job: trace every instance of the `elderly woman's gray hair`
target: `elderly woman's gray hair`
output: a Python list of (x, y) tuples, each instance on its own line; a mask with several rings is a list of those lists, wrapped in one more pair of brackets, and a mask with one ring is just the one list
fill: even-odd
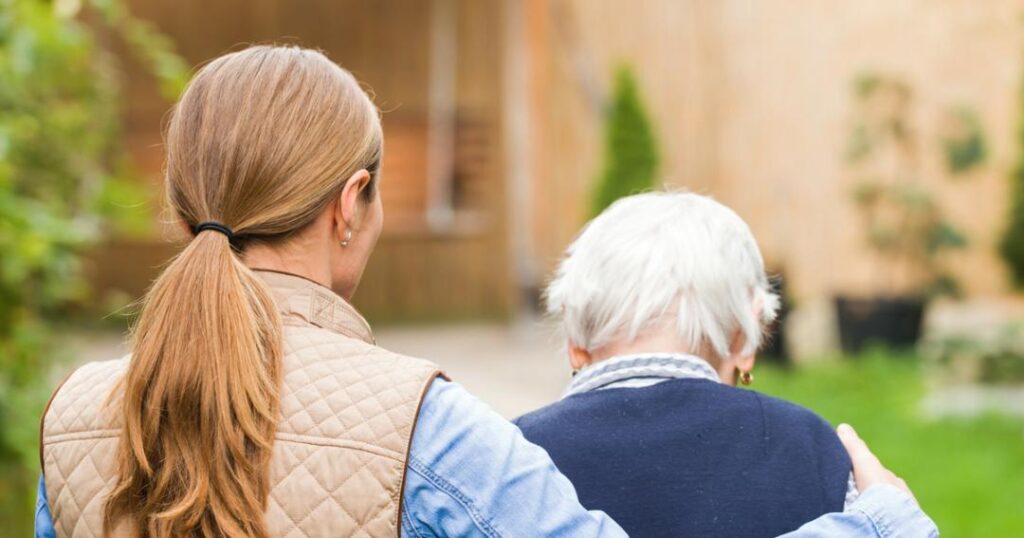
[[(770, 288), (760, 251), (748, 226), (734, 211), (706, 196), (681, 192), (653, 192), (622, 198), (589, 223), (569, 248), (546, 292), (549, 313), (561, 320), (571, 344), (592, 352), (614, 341), (631, 341), (648, 329), (661, 329), (674, 322), (682, 342), (695, 352), (708, 348), (722, 358), (734, 351), (751, 354), (760, 346), (765, 326), (775, 318), (779, 300)], [(738, 328), (745, 341), (742, 350), (729, 349)]]

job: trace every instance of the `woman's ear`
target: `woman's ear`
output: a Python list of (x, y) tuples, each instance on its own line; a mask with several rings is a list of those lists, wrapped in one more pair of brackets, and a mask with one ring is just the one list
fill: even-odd
[(358, 230), (363, 214), (363, 194), (366, 188), (370, 188), (371, 177), (367, 169), (360, 169), (349, 177), (344, 186), (335, 209), (335, 216), (336, 226), (339, 232), (339, 236), (343, 236), (348, 229)]

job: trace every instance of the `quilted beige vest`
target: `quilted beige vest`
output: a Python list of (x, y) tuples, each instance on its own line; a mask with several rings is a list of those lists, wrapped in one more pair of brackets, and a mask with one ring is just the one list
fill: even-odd
[[(284, 321), (284, 372), (280, 421), (271, 464), (272, 489), (267, 504), (266, 521), (272, 536), (398, 536), (402, 489), (407, 456), (420, 403), (432, 379), (441, 374), (435, 364), (389, 352), (374, 345), (371, 329), (355, 309), (327, 288), (293, 275), (262, 271), (258, 273), (270, 285)], [(127, 367), (128, 357), (118, 360), (86, 364), (73, 373), (55, 394), (43, 419), (41, 452), (48, 498), (58, 536), (97, 537), (102, 535), (102, 506), (115, 480), (114, 459), (121, 427), (116, 393), (109, 407), (104, 403)]]

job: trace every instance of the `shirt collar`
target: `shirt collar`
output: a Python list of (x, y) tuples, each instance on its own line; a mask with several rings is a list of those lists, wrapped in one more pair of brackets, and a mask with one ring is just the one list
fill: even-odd
[(304, 277), (288, 273), (262, 269), (253, 270), (269, 287), (279, 311), (286, 324), (307, 324), (325, 329), (375, 345), (375, 339), (368, 323), (354, 307), (330, 289)]
[(648, 386), (671, 379), (703, 379), (715, 382), (721, 382), (717, 372), (704, 360), (694, 355), (678, 353), (645, 353), (617, 356), (585, 367), (573, 378), (562, 397), (566, 397), (581, 393), (610, 388), (637, 387)]

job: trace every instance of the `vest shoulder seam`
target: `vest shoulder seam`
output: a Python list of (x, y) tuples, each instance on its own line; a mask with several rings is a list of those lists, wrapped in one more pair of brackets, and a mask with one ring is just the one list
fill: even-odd
[[(369, 453), (400, 462), (404, 461), (400, 453), (370, 444), (361, 442), (303, 435), (284, 432), (278, 432), (275, 438), (283, 442), (327, 447), (351, 449)], [(77, 432), (70, 432), (50, 435), (45, 438), (46, 445), (51, 446), (59, 443), (120, 437), (121, 429), (104, 429), (102, 430), (92, 430)]]
[(117, 438), (120, 434), (121, 429), (99, 429), (95, 430), (90, 430), (74, 432), (67, 432), (47, 435), (43, 438), (46, 445), (51, 445), (59, 443), (86, 440), (109, 438)]
[(333, 448), (341, 448), (361, 451), (390, 459), (397, 462), (403, 462), (404, 460), (398, 452), (367, 443), (342, 439), (338, 439), (290, 433), (286, 432), (278, 432), (275, 437), (279, 441), (291, 443)]

